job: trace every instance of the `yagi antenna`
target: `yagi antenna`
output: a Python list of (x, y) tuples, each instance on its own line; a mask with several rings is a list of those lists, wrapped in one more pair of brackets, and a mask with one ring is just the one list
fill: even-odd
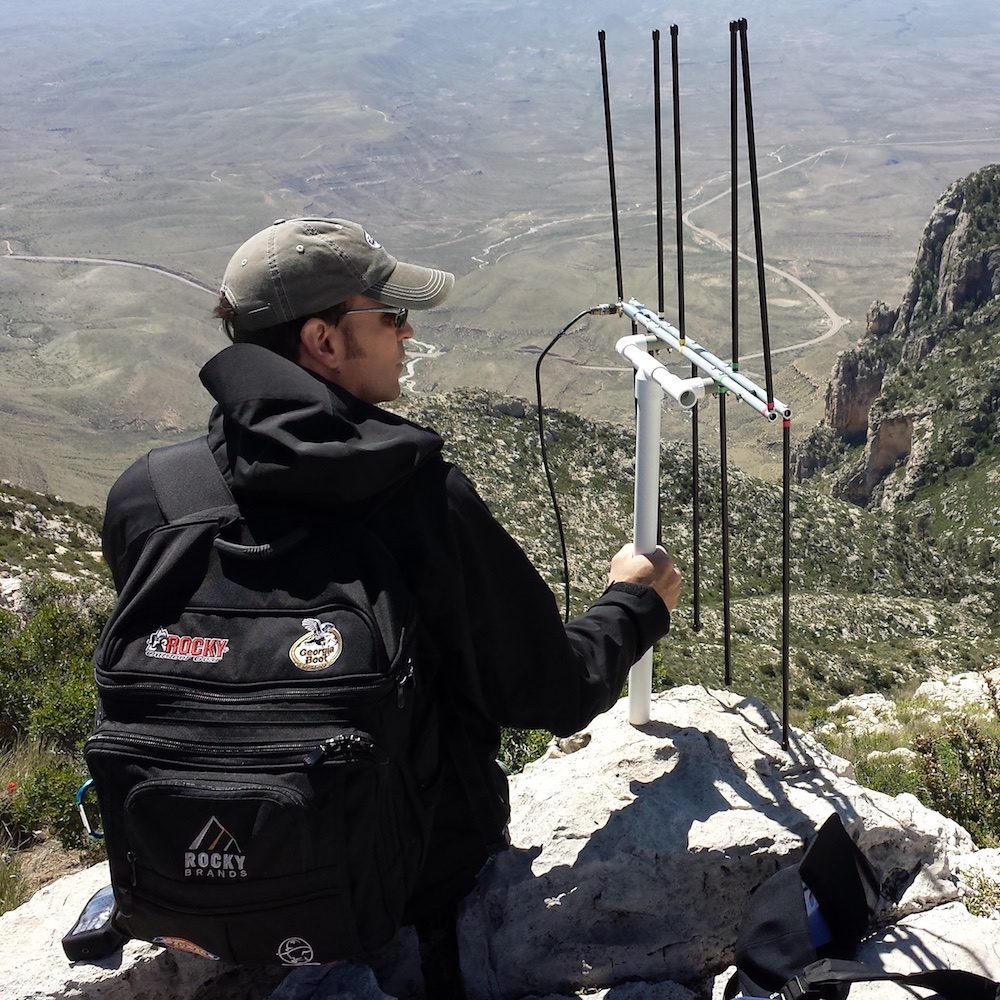
[[(635, 368), (636, 436), (634, 543), (639, 552), (651, 552), (657, 543), (659, 519), (660, 416), (664, 395), (692, 414), (692, 489), (694, 592), (694, 630), (700, 629), (700, 492), (697, 405), (711, 389), (719, 396), (720, 428), (723, 606), (726, 685), (732, 684), (729, 500), (726, 405), (728, 394), (749, 406), (769, 422), (783, 421), (782, 597), (781, 636), (782, 663), (782, 746), (788, 747), (790, 591), (790, 407), (775, 397), (768, 325), (758, 179), (754, 138), (746, 19), (730, 22), (731, 110), (730, 114), (732, 190), (731, 210), (732, 358), (727, 363), (688, 335), (685, 316), (678, 38), (678, 26), (671, 26), (671, 39), (678, 308), (676, 327), (664, 318), (662, 184), (660, 117), (659, 31), (653, 31), (654, 109), (657, 210), (658, 307), (655, 312), (636, 299), (624, 298), (605, 31), (599, 31), (618, 297), (617, 309), (599, 306), (593, 312), (617, 312), (630, 318), (634, 332), (618, 341), (615, 348)], [(744, 107), (765, 375), (764, 389), (739, 370), (738, 152), (738, 70), (742, 73)], [(652, 650), (632, 667), (629, 679), (629, 719), (634, 726), (648, 723), (650, 716), (652, 677)], [(691, 377), (680, 378), (652, 353), (665, 347), (691, 363)]]

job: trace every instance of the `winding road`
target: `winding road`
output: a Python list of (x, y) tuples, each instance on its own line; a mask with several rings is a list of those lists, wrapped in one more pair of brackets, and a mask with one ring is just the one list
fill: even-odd
[[(144, 269), (159, 273), (202, 291), (215, 295), (217, 290), (178, 271), (160, 265), (103, 257), (20, 255), (13, 251), (9, 240), (5, 240), (8, 259), (32, 262), (83, 264), (100, 264)], [(828, 320), (828, 328), (818, 336), (771, 350), (772, 354), (796, 351), (821, 343), (836, 335), (850, 320), (840, 315), (816, 289), (789, 272), (765, 262), (763, 268), (797, 288), (816, 304)], [(684, 211), (681, 223), (697, 237), (727, 253), (731, 251), (731, 244), (720, 235), (693, 222), (692, 216), (730, 194), (731, 186)], [(504, 245), (554, 226), (596, 218), (595, 214), (575, 219), (562, 219), (533, 225), (523, 232), (515, 233), (484, 249), (480, 256), (471, 258), (482, 268), (491, 263), (487, 258), (497, 249)], [(419, 348), (408, 359), (404, 383), (412, 388), (415, 362), (437, 356), (441, 352), (434, 345), (411, 342)], [(762, 181), (820, 158), (834, 151), (836, 147), (828, 147), (759, 176), (758, 180)], [(756, 258), (740, 251), (739, 258), (756, 266)], [(763, 351), (742, 356), (744, 361), (763, 357)], [(750, 186), (747, 180), (739, 188)], [(598, 366), (579, 365), (590, 368)]]
[[(851, 321), (838, 315), (829, 303), (814, 288), (788, 272), (765, 262), (763, 266), (765, 270), (778, 276), (798, 288), (817, 304), (829, 320), (829, 328), (819, 336), (793, 344), (771, 350), (771, 355), (798, 350), (820, 343), (834, 336)], [(696, 234), (726, 252), (731, 252), (731, 244), (714, 232), (695, 225), (691, 220), (692, 215), (730, 194), (732, 190), (731, 185), (719, 193), (684, 212), (682, 216), (682, 224)], [(759, 176), (758, 180), (763, 180), (817, 159), (834, 150), (832, 146)], [(739, 251), (738, 258), (756, 265), (756, 258)], [(763, 357), (763, 351), (742, 356), (742, 361)], [(748, 181), (738, 187), (743, 188), (749, 185)]]
[(82, 265), (99, 264), (143, 269), (162, 274), (196, 289), (217, 295), (218, 291), (210, 286), (180, 272), (161, 265), (111, 258), (97, 257), (29, 255), (14, 253), (9, 240), (4, 240), (7, 250), (6, 257), (9, 259), (32, 262), (82, 264)]
[[(31, 262), (91, 265), (97, 264), (137, 268), (158, 273), (201, 291), (217, 296), (218, 290), (178, 271), (161, 265), (101, 257), (31, 255), (15, 253), (9, 240), (4, 240), (7, 254), (0, 254), (0, 258)], [(404, 373), (400, 381), (404, 389), (415, 390), (415, 367), (418, 362), (441, 356), (444, 352), (435, 345), (411, 339), (408, 343)]]

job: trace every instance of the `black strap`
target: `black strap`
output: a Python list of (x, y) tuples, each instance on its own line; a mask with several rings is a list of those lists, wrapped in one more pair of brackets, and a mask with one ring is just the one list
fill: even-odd
[(207, 436), (152, 450), (147, 454), (147, 469), (155, 498), (166, 521), (172, 521), (198, 511), (235, 505), (235, 500), (209, 447)]
[(915, 986), (933, 990), (944, 1000), (1000, 1000), (1000, 984), (972, 973), (961, 970), (936, 969), (909, 974), (887, 972), (859, 962), (825, 959), (811, 965), (788, 983), (777, 996), (786, 1000), (807, 1000), (821, 995), (819, 991), (822, 987), (873, 981), (892, 981), (904, 986)]

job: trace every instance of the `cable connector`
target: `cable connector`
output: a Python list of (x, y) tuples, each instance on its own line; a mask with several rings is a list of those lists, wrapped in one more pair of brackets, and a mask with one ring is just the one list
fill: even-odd
[(603, 303), (592, 308), (587, 312), (591, 315), (622, 315), (622, 309), (621, 302), (617, 303)]

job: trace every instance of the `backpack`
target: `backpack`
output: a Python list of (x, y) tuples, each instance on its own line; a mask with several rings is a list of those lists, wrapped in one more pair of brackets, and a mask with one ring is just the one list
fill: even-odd
[(800, 862), (777, 872), (756, 889), (750, 898), (736, 939), (735, 958), (737, 970), (725, 987), (724, 1000), (740, 997), (770, 997), (782, 1000), (845, 1000), (855, 982), (887, 981), (934, 990), (942, 1000), (1000, 1000), (1000, 984), (963, 970), (932, 969), (910, 974), (892, 973), (854, 960), (859, 946), (872, 928), (880, 896), (879, 878), (849, 835), (836, 812), (824, 822)]
[(84, 750), (98, 797), (117, 907), (115, 923), (134, 938), (240, 964), (314, 964), (359, 956), (387, 942), (395, 932), (425, 855), (436, 792), (437, 718), (410, 655), (415, 625), (413, 597), (391, 553), (362, 520), (338, 521), (335, 516), (289, 521), (240, 511), (203, 438), (149, 453), (149, 478), (167, 523), (152, 530), (98, 642), (94, 660), (99, 703), (96, 727)]

